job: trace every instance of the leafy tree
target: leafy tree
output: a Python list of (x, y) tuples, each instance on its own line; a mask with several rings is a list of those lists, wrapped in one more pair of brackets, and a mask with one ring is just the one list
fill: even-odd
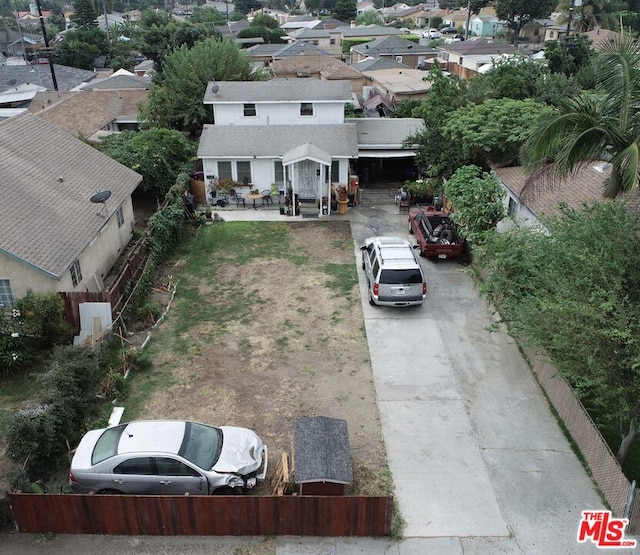
[(419, 107), (421, 104), (421, 100), (409, 99), (404, 99), (396, 106), (395, 118), (408, 118), (413, 117), (412, 112), (413, 114), (414, 109)]
[(151, 192), (162, 199), (175, 182), (178, 175), (181, 171), (188, 170), (195, 153), (195, 146), (185, 138), (182, 133), (168, 129), (148, 129), (136, 133), (127, 131), (106, 137), (102, 141), (100, 150), (119, 162), (140, 173), (144, 177), (141, 186), (142, 190)]
[(238, 38), (249, 38), (262, 37), (265, 43), (284, 43), (283, 37), (287, 36), (285, 30), (280, 29), (277, 20), (270, 16), (266, 15), (258, 15), (253, 20), (248, 28), (244, 29), (238, 33)]
[(357, 15), (357, 5), (356, 0), (338, 0), (334, 6), (334, 10), (332, 14), (334, 18), (343, 21), (348, 22), (355, 19)]
[(490, 99), (479, 105), (469, 105), (459, 108), (450, 114), (442, 129), (445, 140), (459, 148), (460, 163), (471, 163), (484, 167), (513, 165), (518, 163), (519, 150), (529, 135), (531, 127), (540, 117), (549, 112), (549, 108), (533, 100), (515, 100), (503, 98), (499, 99)]
[(539, 77), (535, 84), (534, 100), (550, 106), (557, 106), (568, 98), (578, 96), (582, 91), (580, 86), (574, 78), (557, 73), (548, 73)]
[(70, 17), (71, 21), (75, 23), (80, 29), (88, 29), (97, 27), (96, 19), (99, 13), (93, 0), (73, 0), (73, 13)]
[(560, 103), (558, 108), (542, 120), (531, 133), (524, 150), (526, 167), (531, 170), (545, 166), (552, 168), (557, 176), (565, 176), (581, 165), (596, 160), (608, 160), (612, 167), (610, 175), (605, 184), (605, 196), (612, 197), (638, 187), (640, 171), (640, 112), (636, 111), (640, 100), (640, 47), (632, 38), (624, 36), (620, 40), (603, 44), (595, 65), (595, 74), (598, 81), (597, 93), (587, 93)]
[(236, 0), (234, 4), (235, 6), (235, 10), (245, 15), (250, 13), (252, 10), (256, 11), (262, 8), (262, 4), (257, 0)]
[(203, 23), (224, 24), (226, 20), (225, 16), (216, 9), (209, 8), (205, 7), (197, 7), (193, 9), (192, 14), (190, 18), (191, 23), (197, 24), (198, 23)]
[(481, 287), (498, 305), (502, 319), (508, 322), (513, 332), (546, 349), (561, 374), (566, 377), (599, 426), (619, 431), (619, 443), (611, 446), (622, 463), (637, 434), (640, 403), (640, 297), (640, 245), (638, 239), (640, 232), (637, 217), (630, 215), (623, 202), (613, 201), (586, 206), (580, 210), (563, 209), (559, 216), (544, 220), (550, 234), (517, 228), (508, 233), (492, 234), (481, 250), (476, 248), (474, 261), (487, 277)]
[(356, 24), (361, 25), (369, 25), (373, 24), (380, 25), (384, 25), (384, 20), (380, 14), (380, 13), (374, 10), (365, 10), (361, 15), (357, 16), (355, 20)]
[(550, 71), (556, 73), (561, 73), (564, 68), (564, 73), (569, 76), (577, 74), (579, 70), (590, 64), (594, 54), (591, 44), (587, 36), (583, 34), (578, 34), (567, 37), (563, 37), (561, 41), (545, 41), (545, 57)]
[(313, 14), (319, 15), (324, 6), (324, 0), (305, 0), (305, 6), (308, 13)]
[(545, 65), (532, 60), (528, 56), (519, 55), (511, 58), (499, 58), (494, 60), (491, 67), (484, 76), (485, 85), (489, 92), (489, 98), (509, 98), (517, 100), (523, 100), (535, 96), (538, 79), (548, 73)]
[(251, 60), (245, 52), (239, 50), (237, 46), (229, 40), (221, 40), (210, 38), (195, 44), (191, 49), (184, 46), (178, 48), (167, 55), (162, 65), (162, 72), (157, 81), (153, 83), (150, 93), (148, 106), (143, 111), (143, 119), (156, 126), (187, 130), (198, 132), (206, 120), (208, 115), (203, 102), (205, 91), (209, 82), (215, 79), (221, 81), (226, 80), (235, 81), (252, 80), (258, 78), (252, 72)]
[(258, 14), (260, 15), (255, 16), (251, 22), (249, 26), (258, 27), (265, 27), (271, 29), (279, 29), (279, 24), (277, 20), (271, 16), (263, 14)]
[(94, 61), (96, 57), (107, 54), (108, 47), (106, 33), (98, 28), (83, 28), (66, 33), (64, 41), (55, 49), (53, 56), (54, 63), (84, 69), (92, 70), (94, 67)]
[(444, 138), (442, 131), (443, 125), (451, 113), (459, 107), (467, 103), (465, 96), (464, 83), (458, 80), (450, 79), (443, 75), (440, 67), (436, 64), (428, 73), (428, 79), (431, 83), (430, 94), (418, 107), (413, 110), (413, 117), (422, 117), (426, 125), (423, 130), (407, 138), (406, 144), (417, 144), (416, 157), (417, 164), (425, 169), (425, 174), (432, 177), (443, 176), (449, 176), (452, 169), (457, 167), (458, 155), (457, 145), (451, 145)]
[(458, 168), (445, 185), (445, 192), (453, 207), (451, 217), (464, 235), (473, 244), (479, 244), (483, 242), (487, 233), (495, 228), (498, 222), (505, 217), (504, 198), (504, 192), (497, 179), (476, 166), (471, 165)]
[(507, 22), (507, 27), (513, 31), (513, 44), (517, 45), (520, 32), (528, 23), (536, 19), (543, 18), (548, 18), (553, 11), (556, 5), (556, 0), (495, 0), (494, 5), (498, 19), (503, 20)]

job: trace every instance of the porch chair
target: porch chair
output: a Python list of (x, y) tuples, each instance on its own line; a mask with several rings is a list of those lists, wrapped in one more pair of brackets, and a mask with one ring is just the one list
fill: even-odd
[(261, 192), (262, 196), (262, 205), (269, 204), (273, 205), (273, 201), (271, 197), (271, 191), (269, 190), (264, 190)]
[(236, 204), (236, 207), (239, 207), (241, 203), (243, 207), (246, 208), (246, 200), (242, 194), (237, 192), (233, 189), (231, 189), (230, 192), (230, 197), (235, 200)]

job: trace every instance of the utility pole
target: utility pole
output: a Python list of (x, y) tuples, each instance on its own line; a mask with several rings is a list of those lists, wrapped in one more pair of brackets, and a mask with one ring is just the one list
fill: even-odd
[(36, 0), (36, 3), (38, 11), (40, 24), (44, 42), (52, 80), (52, 83), (55, 91), (58, 92), (58, 86), (54, 66), (52, 61), (51, 50), (49, 46), (49, 41), (47, 36), (45, 24), (40, 2), (40, 0)]
[(568, 21), (567, 23), (566, 34), (563, 38), (562, 56), (561, 63), (560, 73), (564, 74), (566, 66), (567, 52), (569, 38), (573, 16), (574, 7), (578, 1), (581, 6), (581, 0), (572, 0), (571, 6), (569, 8)]
[(465, 41), (468, 40), (469, 36), (469, 29), (471, 13), (471, 0), (468, 0), (467, 7), (467, 17), (465, 29)]

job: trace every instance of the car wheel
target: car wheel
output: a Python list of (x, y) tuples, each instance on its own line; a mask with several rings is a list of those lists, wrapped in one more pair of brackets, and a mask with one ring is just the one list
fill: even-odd
[(122, 494), (122, 492), (118, 490), (114, 489), (104, 489), (96, 492), (97, 494), (114, 495), (118, 495)]
[(371, 292), (369, 292), (369, 304), (373, 306), (375, 306), (375, 303), (371, 294)]
[(412, 222), (409, 222), (409, 226), (408, 229), (409, 233), (413, 235), (414, 233), (411, 223)]

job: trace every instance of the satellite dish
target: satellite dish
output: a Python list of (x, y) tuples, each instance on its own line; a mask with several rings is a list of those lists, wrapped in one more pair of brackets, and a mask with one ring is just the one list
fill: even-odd
[(17, 82), (17, 80), (15, 79), (11, 79), (7, 81), (7, 84), (11, 86), (15, 85)]
[(211, 87), (211, 91), (213, 94), (217, 94), (219, 90), (219, 85), (215, 84)]
[(90, 201), (93, 203), (103, 203), (110, 198), (111, 194), (111, 191), (107, 190), (103, 191), (99, 191), (90, 197)]
[(99, 191), (90, 197), (90, 202), (98, 204), (102, 204), (102, 208), (95, 214), (106, 219), (107, 215), (106, 201), (110, 198), (111, 194), (111, 190), (105, 190), (103, 191)]

